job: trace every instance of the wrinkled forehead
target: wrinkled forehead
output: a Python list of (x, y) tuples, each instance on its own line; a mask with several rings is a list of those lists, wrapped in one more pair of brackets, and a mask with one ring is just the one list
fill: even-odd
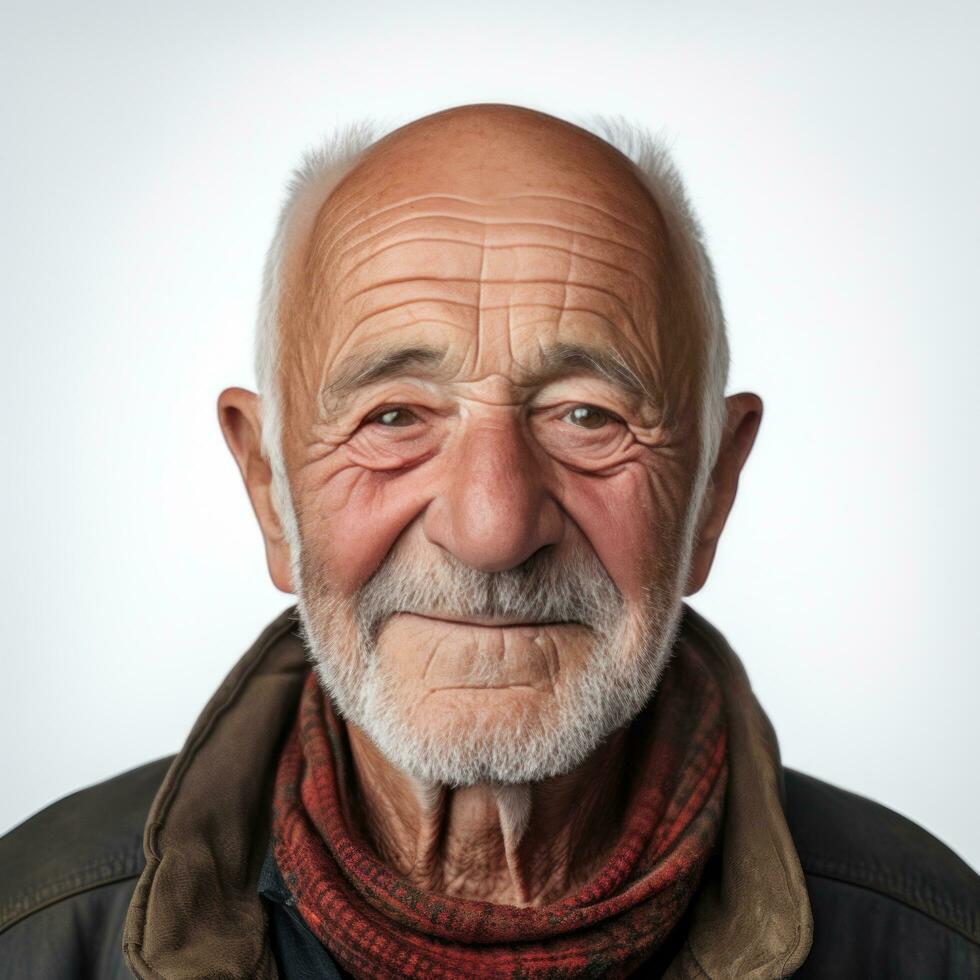
[[(319, 206), (303, 243), (297, 243), (292, 259), (295, 306), (288, 326), (295, 358), (316, 363), (299, 368), (303, 374), (323, 370), (353, 346), (375, 342), (379, 336), (421, 317), (447, 327), (464, 326), (471, 309), (485, 313), (506, 308), (530, 326), (539, 310), (570, 312), (580, 327), (619, 336), (632, 349), (650, 345), (664, 242), (663, 224), (655, 203), (633, 164), (607, 143), (568, 124), (544, 125), (533, 119), (519, 119), (512, 128), (486, 125), (485, 119), (464, 119), (453, 125), (403, 130), (376, 143)], [(465, 329), (452, 334), (465, 344)]]

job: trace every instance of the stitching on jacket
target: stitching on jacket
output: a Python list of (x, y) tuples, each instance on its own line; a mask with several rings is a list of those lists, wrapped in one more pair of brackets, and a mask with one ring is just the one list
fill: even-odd
[[(797, 952), (802, 944), (804, 931), (803, 927), (798, 925), (796, 931), (796, 941), (791, 951), (787, 951), (781, 962), (779, 976), (783, 978), (793, 975), (788, 971), (788, 964), (796, 958)], [(807, 957), (812, 947), (812, 938), (807, 950)], [(811, 904), (811, 919), (812, 917), (812, 902)]]
[(110, 853), (73, 869), (67, 874), (43, 883), (29, 891), (20, 892), (7, 901), (0, 912), (0, 927), (6, 925), (9, 917), (18, 917), (25, 911), (31, 911), (34, 906), (60, 897), (60, 893), (67, 890), (77, 890), (89, 885), (97, 886), (102, 880), (130, 874), (130, 867), (135, 863), (137, 872), (143, 863), (138, 838), (127, 850)]
[[(6, 907), (0, 917), (0, 933), (6, 931), (23, 920), (60, 902), (98, 888), (138, 877), (142, 870), (142, 855), (132, 855), (122, 858), (118, 856), (95, 863), (45, 886), (30, 894), (22, 894)], [(108, 873), (93, 876), (93, 872), (105, 869), (111, 860), (113, 867)]]
[(807, 858), (830, 875), (845, 880), (854, 879), (856, 884), (867, 884), (915, 907), (922, 906), (921, 911), (941, 921), (948, 919), (948, 924), (970, 933), (973, 940), (980, 942), (980, 930), (975, 922), (971, 921), (968, 911), (945, 894), (938, 893), (931, 885), (915, 875), (899, 874), (889, 868), (859, 860), (835, 858), (820, 853), (808, 853)]
[(930, 883), (913, 873), (897, 874), (893, 869), (862, 860), (833, 858), (824, 854), (812, 853), (811, 858), (834, 873), (864, 875), (869, 882), (880, 882), (883, 887), (888, 887), (903, 895), (907, 894), (914, 899), (933, 906), (930, 911), (939, 916), (947, 916), (954, 921), (958, 920), (964, 929), (973, 931), (976, 927), (969, 919), (969, 915), (962, 905), (954, 901), (946, 894), (937, 892)]
[[(908, 882), (894, 875), (879, 871), (873, 871), (866, 866), (809, 854), (801, 854), (806, 874), (836, 881), (873, 892), (898, 903), (931, 919), (937, 923), (955, 932), (973, 944), (980, 944), (980, 936), (959, 908), (951, 909), (944, 902), (937, 902), (932, 907), (927, 897), (909, 893)], [(945, 909), (937, 908), (941, 905), (946, 905)]]

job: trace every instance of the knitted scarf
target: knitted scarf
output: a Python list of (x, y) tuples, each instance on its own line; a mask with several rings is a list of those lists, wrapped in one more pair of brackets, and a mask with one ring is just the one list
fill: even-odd
[(621, 836), (599, 872), (573, 895), (539, 907), (519, 907), (450, 897), (421, 890), (383, 864), (349, 818), (339, 785), (352, 785), (351, 765), (343, 725), (311, 672), (303, 689), (297, 719), (280, 755), (274, 795), (272, 837), (274, 857), (304, 922), (346, 972), (357, 978), (510, 978), (524, 980), (625, 976), (656, 953), (688, 907), (719, 832), (727, 774), (725, 719), (719, 685), (692, 647), (676, 652), (652, 701), (631, 726), (627, 771), (630, 783)]

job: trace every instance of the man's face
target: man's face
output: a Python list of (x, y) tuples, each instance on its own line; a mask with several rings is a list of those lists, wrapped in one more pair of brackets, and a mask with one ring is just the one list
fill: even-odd
[(376, 146), (321, 209), (304, 248), (297, 248), (291, 275), (305, 284), (283, 352), (284, 447), (303, 548), (293, 559), (300, 610), (321, 678), (345, 714), (398, 766), (422, 778), (451, 783), (536, 780), (569, 769), (640, 708), (651, 692), (674, 638), (687, 571), (698, 443), (694, 387), (676, 361), (688, 348), (658, 319), (661, 227), (655, 206), (622, 159), (578, 133), (523, 121), (493, 125), (465, 115), (454, 124), (417, 125)]

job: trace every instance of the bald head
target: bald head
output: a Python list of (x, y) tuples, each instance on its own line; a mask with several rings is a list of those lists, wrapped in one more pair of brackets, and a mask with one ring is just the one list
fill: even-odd
[(592, 199), (614, 215), (633, 214), (635, 224), (658, 223), (658, 212), (636, 166), (625, 155), (605, 141), (576, 125), (538, 111), (510, 105), (483, 104), (451, 108), (406, 124), (374, 143), (335, 190), (336, 197), (352, 201), (363, 200), (363, 195), (378, 195), (377, 206), (397, 199), (425, 193), (436, 187), (463, 197), (482, 199), (521, 193), (547, 193)]

